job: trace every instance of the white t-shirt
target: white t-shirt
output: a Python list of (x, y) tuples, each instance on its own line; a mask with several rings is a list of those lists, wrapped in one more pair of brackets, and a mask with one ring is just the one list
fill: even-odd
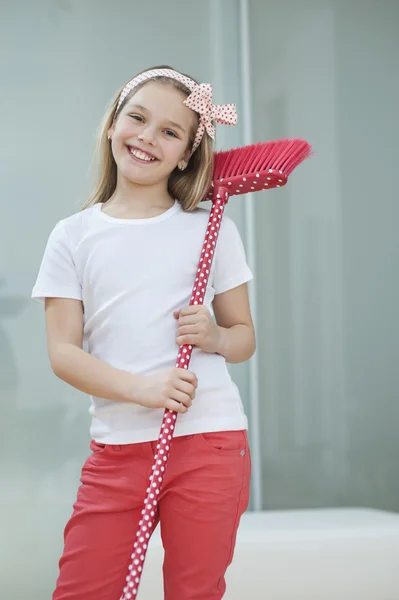
[[(207, 209), (199, 208), (192, 212), (184, 212), (177, 201), (170, 209), (157, 217), (141, 219), (120, 219), (105, 215), (100, 203), (59, 222), (49, 237), (32, 297), (41, 301), (46, 297), (62, 297), (82, 300), (84, 308), (84, 346), (90, 354), (117, 368), (146, 376), (175, 366), (178, 350), (176, 339), (177, 322), (172, 313), (189, 304), (209, 215)], [(237, 387), (231, 380), (224, 357), (194, 348), (189, 368), (199, 378), (196, 396), (188, 412), (178, 416), (175, 435), (179, 436), (205, 432), (247, 429), (247, 421)], [(163, 415), (163, 409), (150, 409), (131, 403), (92, 397), (90, 411), (92, 416), (91, 435), (97, 442), (109, 444), (124, 444), (157, 440)], [(228, 216), (223, 217), (204, 303), (211, 311), (213, 297), (248, 281), (253, 277), (246, 261), (243, 245), (235, 224)]]

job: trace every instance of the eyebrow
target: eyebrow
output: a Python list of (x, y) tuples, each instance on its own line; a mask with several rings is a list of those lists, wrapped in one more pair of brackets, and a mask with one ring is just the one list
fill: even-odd
[[(146, 108), (143, 106), (139, 104), (134, 104), (127, 107), (129, 111), (135, 109), (141, 110), (143, 112), (149, 113), (150, 111)], [(167, 119), (167, 123), (171, 125), (173, 127), (179, 129), (184, 133), (186, 133), (186, 131), (182, 126), (177, 123)]]

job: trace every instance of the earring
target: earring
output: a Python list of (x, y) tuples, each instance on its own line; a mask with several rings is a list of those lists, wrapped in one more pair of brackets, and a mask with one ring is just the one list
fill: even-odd
[(109, 141), (113, 140), (112, 139), (111, 135), (108, 135), (108, 139), (107, 137), (108, 141)]
[(186, 169), (187, 165), (188, 164), (184, 161), (180, 161), (178, 164), (178, 167), (180, 171), (184, 171)]

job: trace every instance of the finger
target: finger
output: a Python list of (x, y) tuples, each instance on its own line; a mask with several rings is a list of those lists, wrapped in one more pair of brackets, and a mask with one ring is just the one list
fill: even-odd
[(179, 326), (182, 326), (195, 324), (199, 322), (199, 316), (197, 313), (195, 314), (184, 316), (180, 316), (179, 319)]
[(176, 339), (177, 343), (179, 346), (188, 345), (196, 345), (199, 339), (199, 338), (198, 334), (192, 334), (190, 335), (186, 335), (177, 337)]
[(173, 315), (175, 319), (179, 319), (180, 313), (179, 311), (175, 311), (174, 313), (173, 311)]
[(188, 306), (180, 310), (180, 317), (194, 315), (201, 311), (202, 307), (199, 305), (190, 305), (192, 306)]
[(165, 404), (165, 408), (177, 413), (185, 413), (189, 410), (188, 409), (185, 405), (175, 401), (171, 399), (168, 399)]
[(199, 326), (196, 324), (193, 324), (189, 325), (179, 326), (176, 332), (176, 336), (179, 337), (183, 335), (195, 335), (199, 333)]
[(190, 394), (187, 394), (178, 390), (173, 390), (169, 398), (184, 405), (188, 407), (192, 405), (192, 398)]
[(197, 387), (198, 381), (196, 374), (192, 371), (180, 368), (176, 369), (178, 377), (178, 378), (184, 381), (191, 383), (196, 387)]
[(192, 399), (194, 398), (195, 394), (196, 385), (192, 382), (185, 381), (181, 380), (180, 379), (176, 385), (176, 389), (183, 393), (187, 395)]

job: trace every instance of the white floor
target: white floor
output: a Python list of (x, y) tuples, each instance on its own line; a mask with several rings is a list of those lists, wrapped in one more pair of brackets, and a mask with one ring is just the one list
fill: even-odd
[[(228, 571), (226, 600), (399, 600), (399, 514), (366, 509), (323, 509), (325, 510), (252, 513), (244, 515), (239, 533), (234, 562)], [(153, 537), (148, 553), (137, 600), (163, 600), (161, 569), (163, 553), (158, 531)]]

